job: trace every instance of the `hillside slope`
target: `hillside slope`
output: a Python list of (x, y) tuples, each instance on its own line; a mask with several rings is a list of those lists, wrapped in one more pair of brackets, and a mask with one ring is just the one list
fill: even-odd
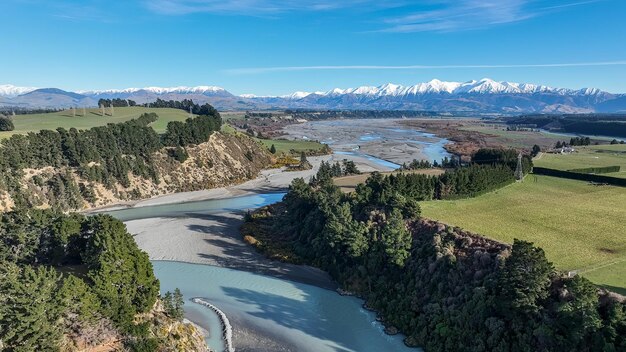
[[(21, 181), (22, 191), (31, 206), (39, 208), (55, 207), (60, 201), (59, 197), (68, 196), (72, 193), (67, 185), (72, 185), (77, 189), (90, 189), (93, 199), (85, 199), (84, 192), (74, 192), (73, 197), (78, 197), (79, 208), (65, 210), (80, 210), (92, 207), (99, 207), (123, 201), (147, 198), (168, 193), (199, 190), (224, 186), (239, 183), (255, 177), (262, 169), (270, 164), (271, 159), (265, 148), (246, 136), (226, 135), (215, 131), (206, 143), (184, 148), (189, 157), (181, 163), (168, 155), (169, 148), (164, 148), (152, 155), (158, 176), (158, 181), (139, 177), (130, 172), (128, 173), (129, 185), (124, 186), (118, 182), (107, 186), (100, 182), (90, 181), (80, 173), (78, 168), (67, 166), (57, 168), (49, 166), (36, 169), (24, 169)], [(10, 210), (14, 207), (13, 195), (5, 190), (0, 190), (0, 211)], [(72, 179), (65, 182), (67, 190), (60, 192), (51, 181), (56, 178), (68, 178)]]

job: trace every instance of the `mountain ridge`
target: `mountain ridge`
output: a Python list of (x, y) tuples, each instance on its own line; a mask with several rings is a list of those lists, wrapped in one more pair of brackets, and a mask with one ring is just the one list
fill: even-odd
[(152, 87), (118, 89), (66, 91), (56, 88), (19, 87), (11, 85), (0, 85), (0, 106), (12, 106), (24, 108), (67, 108), (73, 106), (96, 106), (99, 99), (131, 99), (140, 104), (153, 102), (157, 99), (172, 100), (190, 99), (200, 103), (209, 103), (221, 110), (279, 109), (368, 109), (391, 110), (429, 110), (436, 111), (509, 113), (565, 112), (570, 113), (609, 112), (626, 112), (626, 94), (616, 94), (603, 91), (597, 88), (583, 88), (579, 89), (559, 88), (535, 84), (500, 81), (485, 78), (463, 82), (433, 80), (406, 86), (389, 83), (378, 86), (361, 86), (354, 88), (334, 88), (323, 92), (319, 91), (313, 92), (297, 91), (288, 95), (272, 96), (259, 96), (252, 94), (235, 95), (221, 87), (208, 85), (198, 86)]

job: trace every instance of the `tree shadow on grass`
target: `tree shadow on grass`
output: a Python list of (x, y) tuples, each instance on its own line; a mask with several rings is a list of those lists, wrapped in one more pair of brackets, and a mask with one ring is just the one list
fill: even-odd
[(626, 287), (621, 287), (606, 285), (599, 285), (599, 286), (608, 290), (615, 293), (626, 296)]

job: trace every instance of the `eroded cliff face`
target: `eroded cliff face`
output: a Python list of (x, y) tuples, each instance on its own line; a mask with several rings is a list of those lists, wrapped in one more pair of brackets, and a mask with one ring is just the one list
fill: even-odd
[[(148, 329), (147, 338), (154, 339), (158, 342), (156, 352), (211, 352), (205, 341), (205, 335), (209, 333), (203, 330), (194, 324), (186, 320), (181, 321), (170, 317), (165, 313), (162, 301), (158, 299), (151, 311), (139, 314), (135, 318), (135, 323), (146, 325)], [(111, 321), (105, 318), (100, 318), (88, 324), (74, 316), (65, 319), (64, 324), (69, 325), (68, 333), (64, 334), (59, 348), (60, 352), (101, 352), (128, 351), (125, 342), (133, 341), (134, 337), (126, 335), (116, 329)], [(221, 332), (210, 332), (219, 334)]]
[[(82, 175), (79, 168), (67, 167), (58, 168), (48, 167), (37, 169), (24, 169), (21, 181), (21, 192), (27, 199), (31, 206), (41, 208), (57, 207), (63, 210), (82, 210), (95, 207), (100, 207), (120, 202), (146, 198), (175, 192), (194, 191), (219, 187), (240, 183), (256, 177), (260, 171), (271, 164), (271, 156), (264, 147), (246, 136), (213, 133), (207, 142), (194, 146), (184, 148), (188, 156), (182, 163), (170, 156), (166, 147), (152, 156), (157, 174), (154, 179), (147, 179), (128, 173), (129, 184), (125, 186), (117, 182), (107, 185), (99, 182), (89, 181), (86, 175)], [(0, 191), (0, 211), (10, 211), (15, 205), (13, 195), (5, 191)]]

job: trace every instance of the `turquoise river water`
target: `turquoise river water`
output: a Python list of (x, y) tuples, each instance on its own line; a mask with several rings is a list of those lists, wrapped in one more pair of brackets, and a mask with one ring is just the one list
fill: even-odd
[[(337, 351), (347, 352), (352, 351), (420, 351), (404, 346), (402, 335), (390, 336), (383, 332), (383, 326), (377, 322), (375, 314), (362, 308), (363, 301), (353, 297), (342, 296), (332, 291), (305, 284), (297, 283), (252, 273), (207, 265), (165, 261), (153, 261), (154, 271), (161, 284), (161, 292), (171, 291), (179, 287), (186, 299), (186, 316), (211, 331), (206, 343), (216, 351), (224, 351), (221, 330), (221, 325), (216, 314), (209, 309), (188, 301), (195, 297), (201, 297), (218, 307), (228, 316), (236, 332), (238, 323), (265, 336), (270, 336), (279, 340), (291, 350), (316, 352)], [(285, 193), (269, 193), (223, 199), (135, 208), (113, 211), (108, 213), (124, 221), (135, 219), (158, 217), (181, 217), (188, 213), (213, 213), (251, 209), (279, 201)], [(233, 342), (237, 349), (237, 333)]]

